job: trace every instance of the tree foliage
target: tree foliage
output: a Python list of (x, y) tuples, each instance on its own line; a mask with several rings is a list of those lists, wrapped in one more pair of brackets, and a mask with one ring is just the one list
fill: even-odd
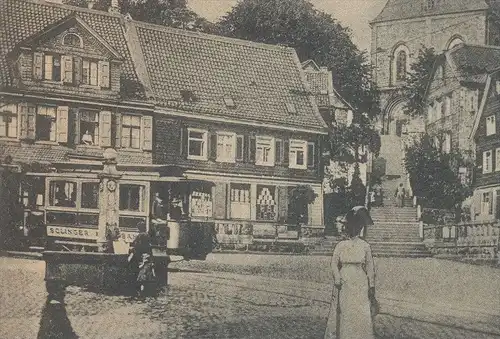
[[(187, 6), (187, 0), (119, 0), (120, 12), (123, 14), (130, 14), (133, 19), (139, 21), (147, 22), (160, 25), (189, 30), (207, 32), (212, 32), (214, 29), (214, 25), (204, 18), (199, 16)], [(93, 8), (99, 10), (107, 11), (110, 5), (111, 0), (97, 0)], [(87, 7), (88, 0), (65, 0), (65, 3), (82, 7)]]
[(315, 9), (309, 1), (305, 0), (242, 0), (217, 23), (219, 32), (224, 35), (259, 42), (274, 44), (279, 44), (295, 48), (301, 61), (311, 59), (332, 71), (334, 84), (342, 96), (348, 99), (357, 112), (367, 113), (372, 118), (380, 113), (378, 93), (371, 79), (371, 69), (364, 52), (360, 52), (351, 39), (351, 33), (349, 29), (342, 26), (330, 15)]
[(439, 150), (433, 145), (429, 136), (425, 135), (406, 150), (405, 166), (410, 176), (410, 180), (414, 194), (419, 197), (424, 199), (425, 207), (448, 209), (453, 209), (460, 205), (464, 200), (472, 194), (472, 189), (462, 181), (459, 175), (459, 167), (469, 167), (471, 165), (463, 155), (457, 152), (448, 153), (444, 153)]
[(404, 89), (404, 93), (407, 98), (406, 104), (404, 108), (405, 113), (411, 116), (423, 116), (425, 113), (425, 92), (430, 81), (431, 73), (437, 56), (434, 49), (423, 46), (419, 51), (418, 57), (415, 62), (410, 65), (410, 72)]

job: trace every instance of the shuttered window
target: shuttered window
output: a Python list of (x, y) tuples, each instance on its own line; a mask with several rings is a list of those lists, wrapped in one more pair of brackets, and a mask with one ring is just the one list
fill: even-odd
[(122, 114), (121, 129), (121, 147), (125, 148), (140, 149), (141, 135), (141, 117), (139, 116)]
[(307, 153), (308, 145), (307, 141), (299, 140), (290, 140), (289, 159), (290, 162), (289, 165), (290, 168), (305, 169), (307, 168)]
[(257, 136), (255, 140), (256, 140), (256, 159), (255, 163), (258, 165), (267, 166), (274, 166), (275, 158), (275, 142), (274, 138), (265, 136)]
[(50, 106), (40, 105), (37, 107), (36, 124), (36, 139), (43, 141), (57, 141), (57, 106)]
[(99, 112), (95, 111), (81, 110), (79, 116), (79, 126), (80, 140), (81, 144), (88, 145), (100, 145), (99, 126), (100, 123), (99, 118)]
[(15, 104), (4, 104), (0, 103), (0, 137), (17, 138), (18, 134), (18, 106)]

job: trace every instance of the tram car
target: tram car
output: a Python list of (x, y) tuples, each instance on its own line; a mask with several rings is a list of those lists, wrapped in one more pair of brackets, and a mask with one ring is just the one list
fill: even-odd
[[(144, 222), (152, 238), (154, 251), (169, 255), (178, 255), (188, 259), (204, 260), (216, 243), (214, 222), (207, 216), (211, 215), (211, 200), (204, 201), (200, 191), (210, 191), (212, 183), (195, 180), (189, 180), (181, 176), (144, 178), (140, 176), (124, 175), (116, 184), (119, 209), (119, 236), (124, 243), (130, 244), (138, 233), (137, 225)], [(21, 181), (21, 199), (24, 210), (23, 234), (31, 246), (57, 250), (95, 252), (97, 248), (99, 214), (104, 212), (100, 212), (100, 178), (94, 173), (69, 173), (60, 172), (39, 174), (31, 173)], [(191, 212), (193, 208), (195, 203), (197, 209), (206, 208), (205, 218), (194, 217)]]

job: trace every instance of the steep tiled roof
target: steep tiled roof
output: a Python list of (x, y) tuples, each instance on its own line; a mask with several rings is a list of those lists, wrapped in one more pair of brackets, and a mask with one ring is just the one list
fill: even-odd
[(483, 0), (435, 0), (435, 7), (432, 9), (426, 9), (427, 0), (388, 0), (385, 6), (376, 18), (371, 22), (373, 23), (406, 19), (424, 16), (452, 13), (473, 11), (480, 10), (485, 10), (489, 8), (488, 4)]
[[(137, 32), (153, 90), (160, 106), (165, 105), (170, 101), (178, 102), (180, 109), (191, 110), (200, 114), (216, 117), (226, 117), (244, 120), (278, 124), (286, 126), (319, 129), (326, 127), (305, 85), (305, 80), (295, 50), (285, 47), (269, 45), (151, 25), (143, 23), (136, 23)], [(195, 102), (183, 102), (180, 91), (191, 91), (195, 96)], [(225, 107), (224, 97), (232, 97), (236, 107)], [(296, 113), (288, 113), (286, 103), (295, 104)]]
[(500, 47), (492, 46), (462, 44), (445, 53), (447, 53), (456, 69), (457, 74), (461, 77), (462, 80), (467, 81), (482, 83), (486, 82), (487, 75), (500, 66)]
[(122, 67), (122, 73), (123, 83), (130, 86), (139, 82), (122, 27), (120, 15), (71, 6), (48, 3), (40, 1), (0, 0), (0, 87), (10, 84), (11, 79), (6, 58), (7, 53), (13, 50), (16, 45), (28, 38), (54, 25), (73, 14), (77, 15), (118, 52), (124, 60)]

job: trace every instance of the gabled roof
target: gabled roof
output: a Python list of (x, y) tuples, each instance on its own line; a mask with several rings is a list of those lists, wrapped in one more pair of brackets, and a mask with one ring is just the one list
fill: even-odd
[[(135, 22), (138, 38), (157, 105), (168, 110), (172, 102), (176, 103), (176, 109), (192, 111), (202, 115), (218, 118), (222, 117), (262, 123), (277, 124), (288, 127), (298, 127), (316, 130), (326, 129), (326, 125), (320, 114), (312, 96), (309, 92), (301, 66), (295, 50), (287, 47), (265, 44), (182, 30), (140, 22)], [(194, 100), (184, 101), (180, 91), (192, 92)], [(229, 97), (234, 101), (235, 107), (227, 107), (224, 102), (225, 97)], [(291, 113), (287, 111), (287, 104), (293, 104), (297, 112)]]
[(490, 96), (489, 94), (493, 87), (492, 86), (498, 81), (498, 77), (500, 74), (500, 68), (488, 75), (484, 90), (484, 93), (482, 97), (481, 103), (478, 110), (475, 115), (474, 120), (474, 124), (468, 139), (474, 139), (476, 135), (486, 104)]
[(432, 70), (430, 80), (427, 85), (426, 96), (427, 96), (434, 75), (438, 66), (445, 61), (450, 67), (445, 75), (446, 78), (454, 77), (461, 82), (481, 85), (486, 83), (488, 75), (500, 66), (500, 47), (496, 46), (465, 44), (460, 44), (447, 51), (437, 57)]
[(424, 6), (428, 0), (388, 0), (385, 6), (375, 19), (370, 22), (375, 23), (413, 18), (426, 16), (448, 14), (453, 13), (488, 10), (490, 7), (485, 0), (435, 0), (435, 7), (432, 9), (428, 9)]
[[(324, 133), (326, 125), (308, 88), (300, 62), (294, 49), (176, 29), (134, 21), (119, 14), (33, 0), (0, 0), (0, 87), (10, 86), (12, 82), (7, 56), (18, 44), (72, 16), (77, 16), (121, 55), (124, 61), (122, 67), (122, 88), (137, 88), (145, 100), (150, 90), (155, 99), (155, 104), (167, 112), (172, 110), (172, 101), (177, 111), (190, 111), (199, 116), (242, 120), (248, 122), (266, 123)], [(180, 91), (191, 91), (195, 100), (184, 101)], [(223, 101), (228, 97), (233, 98), (236, 107), (227, 107)], [(297, 111), (289, 114), (286, 107), (292, 103)]]

